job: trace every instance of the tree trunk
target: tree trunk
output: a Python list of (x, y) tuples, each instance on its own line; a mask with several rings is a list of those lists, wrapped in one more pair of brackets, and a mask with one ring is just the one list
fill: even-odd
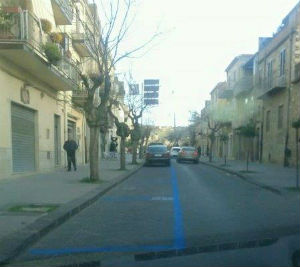
[(249, 150), (247, 150), (247, 155), (246, 166), (246, 170), (248, 173), (249, 167)]
[(137, 164), (137, 153), (138, 141), (133, 141), (132, 150), (132, 164)]
[(107, 144), (106, 139), (106, 134), (104, 133), (100, 133), (101, 139), (101, 157), (102, 159), (105, 158), (105, 152), (106, 142)]
[(296, 187), (299, 188), (299, 137), (298, 128), (296, 128)]
[(89, 148), (90, 156), (90, 180), (96, 181), (94, 180), (99, 180), (99, 135), (100, 131), (99, 127), (90, 127), (90, 150)]
[(125, 147), (125, 139), (126, 139), (125, 137), (121, 137), (120, 152), (120, 168), (121, 170), (125, 170), (126, 168), (126, 162)]
[(140, 143), (139, 154), (139, 159), (142, 159), (143, 157), (143, 151), (144, 143), (144, 139), (142, 139)]
[(215, 141), (211, 140), (210, 145), (210, 149), (209, 153), (210, 151), (209, 156), (209, 162), (212, 162), (212, 156), (214, 144), (214, 142)]

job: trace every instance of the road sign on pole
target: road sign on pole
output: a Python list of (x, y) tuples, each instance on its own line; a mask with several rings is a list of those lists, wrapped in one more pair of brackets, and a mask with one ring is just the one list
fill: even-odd
[(159, 103), (159, 79), (145, 79), (144, 82), (144, 104), (147, 105), (158, 105)]

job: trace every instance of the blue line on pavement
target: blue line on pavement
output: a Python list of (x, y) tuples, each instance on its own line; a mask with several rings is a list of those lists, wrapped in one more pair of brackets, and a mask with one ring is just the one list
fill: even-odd
[(156, 252), (154, 251), (171, 250), (175, 248), (172, 246), (108, 246), (106, 247), (95, 247), (77, 248), (73, 248), (51, 249), (34, 249), (30, 250), (30, 254), (35, 255), (56, 255), (56, 256), (68, 254), (83, 253), (87, 253), (108, 252), (120, 252), (145, 251)]
[(149, 201), (153, 198), (150, 196), (112, 196), (110, 197), (103, 197), (99, 200), (101, 201), (116, 202), (123, 202), (140, 201)]
[(181, 208), (179, 197), (179, 194), (176, 171), (172, 165), (171, 170), (171, 178), (173, 191), (174, 203), (174, 221), (175, 219), (174, 226), (174, 236), (175, 234), (174, 247), (177, 249), (181, 249), (186, 247), (185, 243), (185, 239), (183, 223)]

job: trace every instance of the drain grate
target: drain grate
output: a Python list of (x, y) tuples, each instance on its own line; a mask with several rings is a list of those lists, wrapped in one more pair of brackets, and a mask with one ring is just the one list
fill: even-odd
[(13, 212), (36, 213), (46, 213), (50, 212), (54, 210), (59, 206), (55, 204), (26, 204), (24, 205), (19, 205), (13, 206), (8, 209), (9, 212)]

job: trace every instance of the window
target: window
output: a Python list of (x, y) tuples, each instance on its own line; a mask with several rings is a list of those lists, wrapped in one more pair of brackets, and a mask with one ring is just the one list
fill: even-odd
[(272, 60), (268, 62), (267, 65), (267, 84), (269, 88), (272, 86), (273, 66), (273, 62)]
[(268, 132), (270, 129), (270, 111), (267, 111), (266, 116), (266, 131)]
[(278, 108), (278, 129), (281, 129), (283, 125), (283, 105), (280, 105)]
[(286, 51), (284, 48), (280, 53), (280, 76), (283, 76), (285, 73), (285, 67), (286, 55)]

